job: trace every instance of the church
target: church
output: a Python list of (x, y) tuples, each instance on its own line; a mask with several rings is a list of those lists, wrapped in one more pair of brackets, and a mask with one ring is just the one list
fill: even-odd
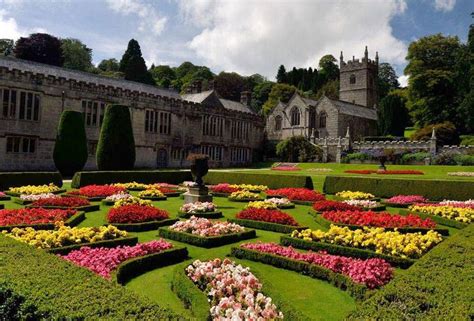
[(377, 105), (378, 99), (376, 82), (378, 75), (378, 52), (374, 60), (368, 59), (368, 51), (366, 46), (364, 56), (361, 60), (354, 58), (345, 62), (341, 51), (340, 62), (340, 81), (339, 100), (331, 99), (323, 95), (319, 100), (307, 99), (296, 93), (287, 103), (279, 102), (267, 117), (265, 131), (269, 141), (277, 142), (293, 136), (301, 136), (319, 138), (332, 138), (343, 137), (349, 132), (352, 139), (357, 140), (365, 136), (377, 135)]

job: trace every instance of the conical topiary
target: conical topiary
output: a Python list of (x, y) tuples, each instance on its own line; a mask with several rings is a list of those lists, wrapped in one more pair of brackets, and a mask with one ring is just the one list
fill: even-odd
[(129, 109), (127, 106), (119, 105), (109, 105), (106, 109), (104, 118), (100, 133), (96, 156), (97, 165), (100, 170), (120, 170), (133, 169), (135, 161), (135, 145)]
[(56, 168), (60, 171), (63, 176), (72, 176), (77, 171), (82, 170), (88, 158), (87, 141), (84, 123), (84, 119), (82, 113), (74, 111), (64, 111), (61, 116), (58, 127), (57, 135), (53, 153), (53, 157)]

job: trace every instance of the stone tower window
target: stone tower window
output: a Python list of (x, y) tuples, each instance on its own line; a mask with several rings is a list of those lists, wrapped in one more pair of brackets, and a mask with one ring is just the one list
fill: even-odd
[(324, 111), (320, 113), (319, 118), (319, 128), (326, 128), (326, 125), (327, 115)]
[(300, 114), (299, 110), (296, 106), (292, 108), (291, 113), (291, 125), (294, 126), (300, 125)]
[(356, 77), (353, 73), (350, 77), (350, 84), (355, 84), (356, 82)]
[(282, 117), (279, 115), (275, 117), (275, 131), (280, 131), (282, 128)]

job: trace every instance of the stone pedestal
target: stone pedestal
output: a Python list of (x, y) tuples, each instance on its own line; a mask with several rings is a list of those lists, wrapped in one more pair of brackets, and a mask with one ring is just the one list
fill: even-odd
[(208, 192), (208, 188), (205, 186), (197, 186), (193, 187), (189, 187), (189, 188), (188, 192), (184, 193), (184, 204), (198, 202), (212, 202), (212, 197)]

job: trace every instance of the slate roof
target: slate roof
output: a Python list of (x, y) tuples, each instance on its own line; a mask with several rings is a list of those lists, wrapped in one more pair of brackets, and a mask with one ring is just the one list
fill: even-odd
[(224, 99), (219, 99), (223, 106), (227, 109), (241, 112), (255, 114), (255, 112), (250, 108), (242, 103)]
[(209, 91), (204, 91), (199, 93), (189, 94), (185, 94), (181, 95), (182, 99), (188, 101), (196, 103), (201, 103), (213, 93), (213, 90), (207, 90)]
[(300, 97), (308, 106), (315, 106), (324, 98), (328, 99), (338, 110), (342, 114), (354, 116), (368, 119), (377, 120), (377, 112), (375, 109), (356, 104), (335, 99), (331, 99), (327, 97), (323, 96), (324, 97), (317, 101), (316, 100)]

